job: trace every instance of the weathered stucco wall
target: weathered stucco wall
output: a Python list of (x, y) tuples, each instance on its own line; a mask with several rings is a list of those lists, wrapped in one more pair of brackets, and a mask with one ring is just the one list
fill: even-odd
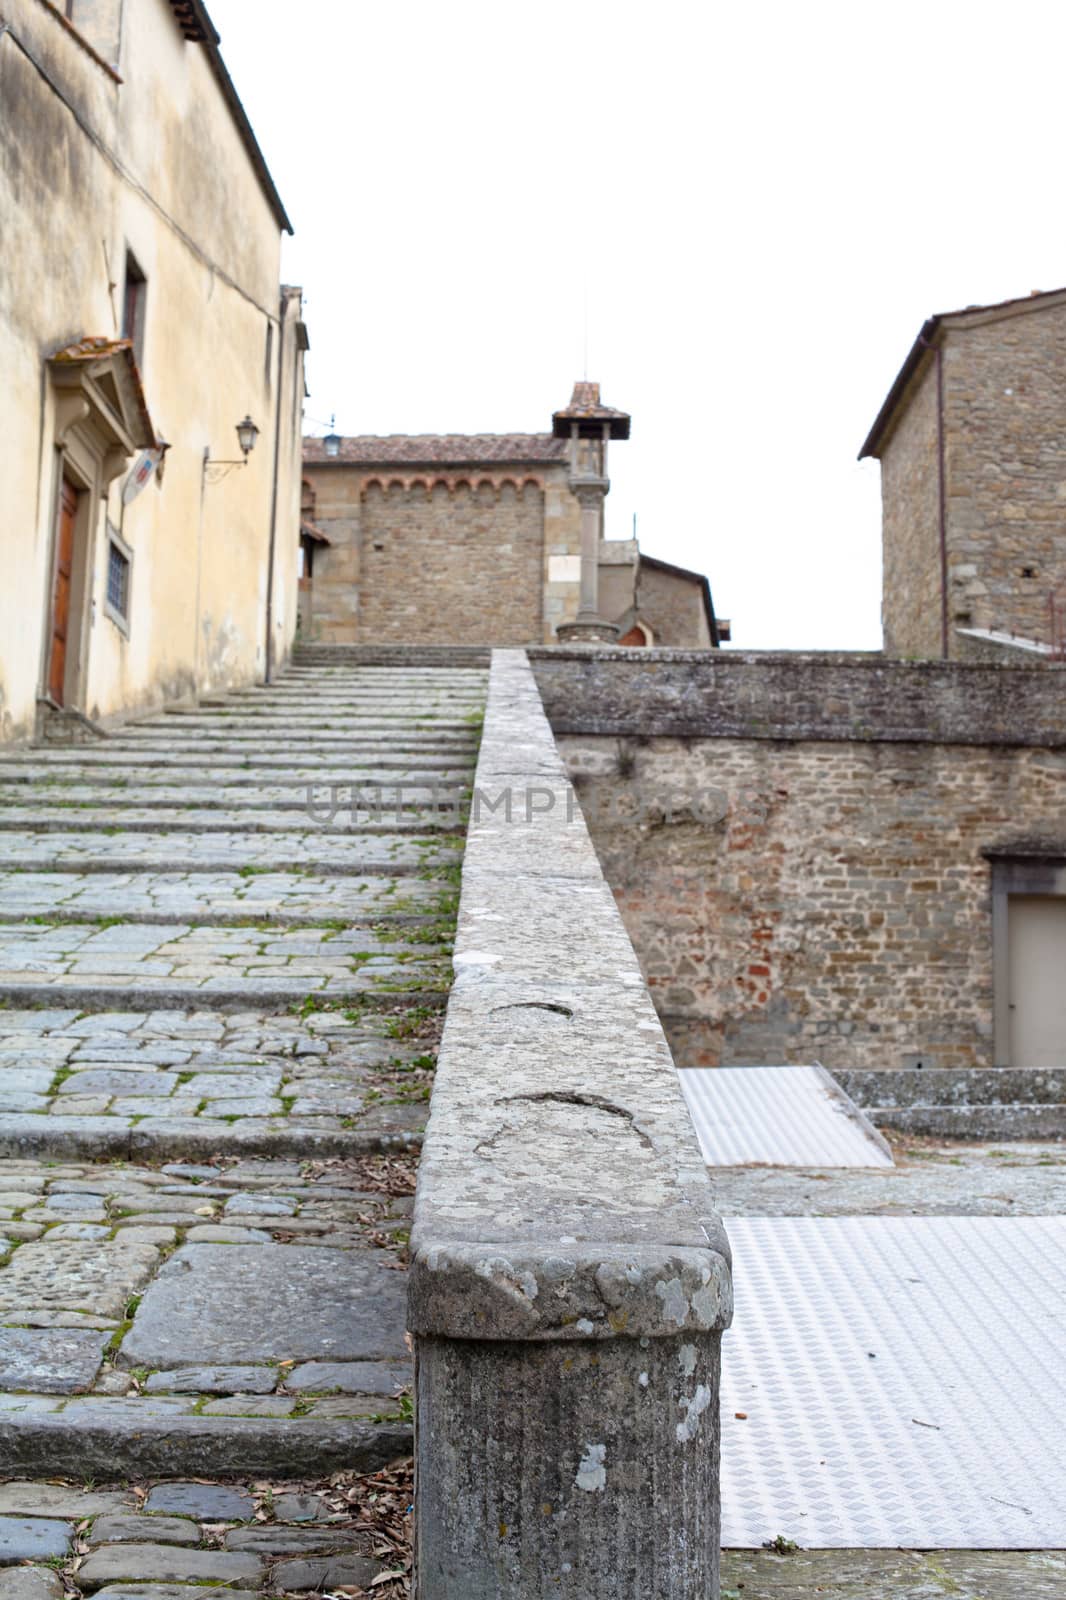
[(1066, 743), (1059, 670), (786, 658), (698, 657), (649, 651), (637, 661), (601, 650), (534, 654), (534, 670), (593, 837), (677, 1059), (682, 1064), (800, 1063), (818, 1059), (830, 1067), (897, 1068), (912, 1052), (933, 1065), (994, 1065), (991, 871), (983, 851), (1042, 847), (1066, 856)]
[[(162, 484), (152, 481), (122, 517), (122, 471), (88, 521), (87, 666), (74, 706), (101, 719), (201, 689), (247, 682), (263, 670), (278, 372), (280, 226), (252, 167), (201, 46), (185, 41), (165, 0), (126, 6), (117, 75), (93, 57), (52, 8), (38, 0), (9, 0), (0, 41), (0, 213), (4, 218), (4, 249), (0, 272), (0, 348), (5, 374), (0, 420), (5, 455), (4, 536), (7, 580), (0, 590), (0, 737), (29, 736), (46, 671), (59, 477), (54, 398), (44, 365), (49, 355), (86, 336), (120, 337), (127, 251), (147, 278), (142, 373), (146, 400), (156, 431), (170, 443)], [(278, 647), (286, 652), (292, 627), (297, 543), (296, 498), (284, 477), (277, 535)], [(133, 551), (128, 638), (104, 612), (107, 551), (106, 517)], [(239, 457), (234, 426), (247, 412), (262, 430), (248, 465), (203, 489), (202, 456)], [(282, 427), (291, 430), (302, 363), (293, 351), (283, 377)], [(291, 481), (294, 470), (290, 435), (278, 460)]]

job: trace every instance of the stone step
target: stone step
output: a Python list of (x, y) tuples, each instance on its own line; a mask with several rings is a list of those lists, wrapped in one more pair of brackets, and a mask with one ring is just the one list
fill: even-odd
[(328, 836), (358, 833), (366, 837), (429, 834), (444, 836), (465, 832), (465, 826), (452, 807), (449, 811), (403, 808), (386, 802), (373, 810), (355, 809), (341, 797), (335, 799), (325, 792), (300, 806), (269, 810), (245, 804), (194, 806), (139, 805), (125, 797), (102, 809), (98, 799), (85, 805), (57, 804), (46, 795), (33, 805), (0, 805), (0, 832), (68, 833), (75, 827), (86, 833), (120, 828), (125, 833), (154, 833), (170, 828), (189, 834), (218, 832), (252, 834), (291, 834), (307, 828)]
[(834, 1076), (877, 1125), (913, 1134), (964, 1139), (1066, 1139), (1066, 1067), (1041, 1069), (977, 1068), (939, 1068), (871, 1070), (834, 1070)]
[[(112, 1483), (116, 1463), (108, 1460), (99, 1478), (72, 1484), (31, 1478), (0, 1483), (0, 1510), (8, 1565), (0, 1575), (4, 1600), (44, 1600), (95, 1592), (99, 1600), (207, 1600), (223, 1594), (234, 1600), (256, 1600), (261, 1593), (396, 1593), (394, 1581), (380, 1589), (401, 1560), (391, 1539), (382, 1544), (379, 1533), (392, 1533), (396, 1500), (409, 1505), (413, 1489), (411, 1470), (392, 1461), (382, 1471), (376, 1458), (385, 1444), (402, 1445), (409, 1430), (397, 1421), (377, 1428), (380, 1442), (369, 1456), (364, 1444), (356, 1447), (361, 1461), (342, 1473), (304, 1478), (297, 1491), (281, 1481), (285, 1470), (245, 1486), (197, 1478), (187, 1482)], [(382, 1387), (390, 1373), (383, 1363), (379, 1379), (368, 1368), (367, 1381)], [(394, 1395), (375, 1397), (397, 1411)]]
[(301, 926), (343, 923), (382, 924), (440, 920), (452, 916), (456, 891), (446, 883), (415, 878), (258, 873), (243, 878), (238, 872), (187, 873), (172, 872), (88, 873), (14, 872), (0, 873), (0, 920), (18, 921), (50, 914), (58, 920), (125, 919), (147, 923), (185, 921), (205, 926), (249, 919)]
[(293, 1161), (224, 1160), (189, 1172), (181, 1165), (0, 1162), (0, 1185), (9, 1226), (23, 1241), (0, 1273), (0, 1446), (5, 1473), (53, 1472), (57, 1462), (76, 1477), (321, 1472), (331, 1466), (374, 1465), (408, 1443), (408, 1430), (395, 1395), (411, 1378), (404, 1331), (405, 1276), (402, 1267), (410, 1197), (396, 1198), (395, 1164), (368, 1155), (348, 1168), (337, 1162), (316, 1179)]
[(230, 730), (219, 726), (186, 729), (178, 726), (161, 728), (129, 726), (107, 740), (108, 745), (118, 749), (188, 749), (215, 743), (236, 748), (249, 745), (278, 751), (290, 749), (293, 743), (310, 752), (332, 748), (345, 749), (356, 747), (368, 750), (407, 750), (424, 753), (429, 750), (472, 755), (476, 752), (476, 742), (467, 731), (443, 732), (413, 729), (393, 730), (385, 726), (370, 728), (317, 726), (314, 732), (295, 735), (276, 728), (259, 728), (248, 724)]
[(491, 646), (484, 644), (463, 645), (369, 644), (338, 645), (318, 644), (298, 645), (293, 652), (292, 663), (286, 672), (298, 671), (301, 667), (325, 668), (348, 665), (373, 665), (401, 669), (417, 666), (435, 669), (460, 667), (487, 668), (491, 657)]
[(298, 786), (325, 781), (357, 782), (360, 786), (413, 782), (469, 784), (473, 776), (472, 764), (452, 757), (415, 757), (398, 762), (357, 756), (320, 758), (312, 763), (302, 751), (299, 755), (246, 757), (241, 764), (221, 752), (196, 752), (162, 763), (148, 764), (142, 751), (82, 751), (27, 752), (22, 758), (13, 753), (0, 757), (0, 780), (4, 783), (38, 783), (55, 786), (78, 781), (152, 784), (173, 782), (169, 770), (191, 767), (210, 772), (213, 782), (245, 785), (263, 782), (277, 784), (280, 777)]
[(219, 699), (206, 699), (194, 705), (166, 707), (167, 714), (182, 715), (192, 711), (271, 708), (307, 714), (308, 705), (350, 706), (354, 708), (396, 709), (426, 713), (448, 708), (460, 715), (471, 716), (483, 709), (485, 695), (483, 685), (445, 690), (426, 690), (418, 686), (388, 687), (356, 682), (350, 685), (339, 682), (317, 684), (311, 691), (306, 683), (281, 684)]
[(448, 847), (443, 838), (425, 840), (393, 833), (327, 833), (319, 829), (267, 834), (236, 832), (195, 833), (183, 830), (148, 832), (125, 831), (116, 826), (111, 832), (88, 833), (77, 830), (55, 833), (0, 831), (0, 871), (118, 871), (201, 872), (209, 870), (277, 873), (309, 871), (318, 873), (404, 875), (459, 867), (462, 850)]
[(331, 713), (327, 707), (316, 707), (313, 729), (307, 730), (307, 712), (290, 715), (276, 712), (235, 710), (230, 712), (186, 713), (128, 723), (123, 726), (122, 737), (128, 739), (164, 731), (169, 735), (176, 733), (182, 737), (213, 736), (221, 738), (258, 736), (265, 733), (280, 736), (317, 737), (326, 731), (353, 736), (366, 732), (371, 736), (393, 737), (410, 732), (416, 738), (435, 736), (445, 739), (456, 736), (467, 742), (473, 737), (473, 725), (467, 718), (452, 716), (431, 716), (421, 712), (386, 714), (376, 710), (357, 711), (339, 708)]
[[(218, 1007), (214, 996), (180, 1009), (147, 1010), (154, 997), (144, 994), (120, 1008), (81, 1012), (65, 995), (53, 995), (48, 1007), (0, 1010), (0, 1157), (15, 1158), (114, 1159), (200, 1157), (214, 1153), (297, 1156), (346, 1156), (370, 1149), (400, 1147), (422, 1138), (442, 1013), (440, 995), (415, 1006), (403, 997), (391, 997), (393, 1004), (354, 1008), (321, 999), (276, 1013), (250, 1005), (230, 1014)], [(0, 1215), (0, 1237), (16, 1238)]]
[(346, 816), (351, 814), (354, 796), (357, 812), (386, 814), (402, 811), (406, 820), (423, 813), (430, 817), (441, 810), (453, 812), (470, 793), (470, 784), (452, 781), (438, 784), (415, 783), (402, 785), (368, 782), (333, 784), (316, 781), (283, 784), (255, 782), (176, 785), (157, 772), (158, 782), (147, 782), (149, 774), (141, 773), (134, 784), (127, 779), (109, 785), (105, 780), (75, 783), (10, 783), (0, 776), (0, 815), (14, 816), (31, 804), (55, 817), (65, 808), (79, 809), (97, 807), (106, 799), (113, 805), (121, 804), (123, 820), (141, 808), (215, 807), (243, 812), (276, 811), (279, 807), (302, 811), (305, 820), (310, 806), (319, 816), (330, 803), (343, 808)]

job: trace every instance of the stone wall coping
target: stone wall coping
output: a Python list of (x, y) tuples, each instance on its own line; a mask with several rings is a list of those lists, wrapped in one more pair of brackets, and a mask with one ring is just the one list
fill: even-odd
[[(465, 860), (455, 955), (456, 981), (449, 1000), (420, 1172), (411, 1244), (409, 1325), (416, 1334), (463, 1339), (549, 1340), (664, 1337), (725, 1327), (732, 1316), (728, 1246), (668, 1046), (555, 744), (525, 652), (497, 649), (492, 656), (487, 707)], [(500, 798), (505, 790), (512, 796), (510, 821)]]
[(579, 649), (541, 649), (528, 652), (549, 720), (556, 734), (757, 740), (927, 744), (1063, 748), (1066, 743), (1059, 664), (1021, 665), (977, 662), (897, 661), (878, 656), (749, 654), (715, 651), (624, 650), (589, 646)]
[[(1006, 673), (1031, 676), (1066, 668), (1066, 662), (1053, 661), (1042, 655), (1031, 662), (1005, 661), (946, 661), (934, 658), (913, 659), (887, 656), (881, 651), (758, 651), (729, 648), (631, 647), (593, 643), (526, 647), (529, 661), (562, 660), (615, 662), (637, 668), (648, 663), (685, 664), (720, 667), (726, 671), (743, 667), (757, 668), (778, 664), (792, 667), (859, 668), (923, 675)], [(1010, 642), (1020, 648), (1028, 642), (1018, 639)], [(973, 637), (979, 636), (975, 630), (959, 630)]]

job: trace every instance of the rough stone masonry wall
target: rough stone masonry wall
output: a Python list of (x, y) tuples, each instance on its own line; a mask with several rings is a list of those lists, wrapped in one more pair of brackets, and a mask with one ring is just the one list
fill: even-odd
[(1060, 671), (848, 660), (646, 652), (637, 663), (617, 651), (534, 653), (538, 681), (600, 856), (675, 1054), (681, 1064), (793, 1063), (818, 1059), (830, 1067), (896, 1068), (912, 1051), (934, 1065), (993, 1065), (990, 867), (981, 851), (1040, 842), (1066, 855), (1066, 756)]
[(1033, 310), (993, 320), (961, 319), (949, 328), (944, 359), (949, 592), (952, 613), (970, 613), (973, 624), (1046, 640), (1049, 636), (1048, 594), (1066, 588), (1066, 306), (1034, 303)]
[[(1020, 816), (1039, 832), (1062, 831), (1066, 754), (1039, 750), (983, 750), (950, 746), (653, 739), (644, 745), (569, 735), (559, 740), (572, 774), (595, 773), (579, 787), (589, 826), (676, 1057), (681, 1064), (801, 1063), (817, 1059), (830, 1067), (897, 1068), (912, 1051), (937, 1065), (993, 1065), (990, 867), (980, 851), (1018, 836)], [(683, 803), (670, 821), (653, 796), (704, 792), (703, 816)], [(636, 808), (642, 796), (653, 802), (649, 815), (618, 821), (618, 813)]]
[(936, 364), (929, 363), (881, 457), (883, 570), (882, 615), (885, 654), (891, 657), (935, 657), (941, 654), (941, 582), (939, 536), (939, 485)]
[[(316, 495), (315, 518), (332, 543), (315, 551), (309, 640), (324, 643), (539, 643), (544, 635), (544, 606), (562, 604), (558, 590), (577, 587), (547, 583), (545, 494), (540, 484), (511, 482), (471, 484), (368, 483), (366, 471), (322, 470), (312, 473)], [(559, 516), (551, 517), (552, 551), (560, 546)]]

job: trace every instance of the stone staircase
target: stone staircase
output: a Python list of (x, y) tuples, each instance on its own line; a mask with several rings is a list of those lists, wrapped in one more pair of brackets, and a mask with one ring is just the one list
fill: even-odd
[[(0, 1473), (95, 1478), (291, 1476), (378, 1467), (409, 1449), (403, 1266), (414, 1169), (447, 989), (467, 800), (479, 738), (486, 675), (478, 668), (400, 655), (388, 666), (313, 652), (272, 685), (147, 718), (85, 747), (0, 750)], [(117, 1576), (149, 1583), (152, 1561)]]
[(888, 1070), (834, 1070), (833, 1077), (878, 1127), (934, 1137), (992, 1140), (1057, 1140), (1066, 1138), (1066, 1068), (1043, 1069), (913, 1068)]

